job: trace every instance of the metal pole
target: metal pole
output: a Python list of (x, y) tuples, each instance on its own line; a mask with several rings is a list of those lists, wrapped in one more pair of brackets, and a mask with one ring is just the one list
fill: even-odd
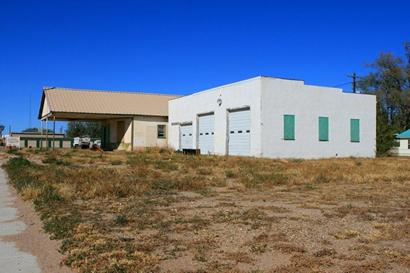
[(44, 130), (44, 126), (43, 121), (44, 123), (43, 119), (40, 120), (41, 124), (41, 131), (40, 146), (40, 150), (42, 150), (43, 146), (43, 138)]
[(48, 117), (46, 117), (46, 122), (45, 120), (46, 126), (46, 148), (48, 151), (49, 146), (48, 139)]
[(131, 121), (131, 151), (135, 150), (134, 149), (134, 118), (132, 118)]
[(55, 116), (53, 116), (53, 139), (52, 137), (53, 141), (53, 146), (52, 144), (53, 151), (55, 148)]

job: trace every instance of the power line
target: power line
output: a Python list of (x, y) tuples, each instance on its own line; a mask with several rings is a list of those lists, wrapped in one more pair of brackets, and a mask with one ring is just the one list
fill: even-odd
[(355, 72), (351, 75), (346, 76), (352, 78), (352, 81), (347, 82), (339, 84), (338, 84), (331, 87), (340, 87), (345, 85), (350, 84), (352, 85), (352, 89), (353, 93), (356, 93), (357, 91), (357, 84), (365, 81), (365, 77), (358, 76)]
[(350, 81), (348, 82), (347, 82), (340, 84), (332, 86), (333, 87), (339, 87), (349, 84), (353, 83)]

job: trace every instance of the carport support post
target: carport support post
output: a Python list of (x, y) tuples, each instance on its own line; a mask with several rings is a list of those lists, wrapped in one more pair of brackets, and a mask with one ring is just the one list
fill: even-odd
[(54, 151), (55, 147), (55, 116), (53, 116), (53, 138), (52, 136), (53, 143), (52, 148)]
[(135, 150), (134, 149), (134, 118), (132, 118), (131, 121), (131, 151)]
[(46, 149), (47, 151), (49, 147), (48, 138), (48, 117), (46, 117), (46, 122), (45, 120), (46, 128)]
[(40, 150), (42, 150), (43, 146), (43, 138), (44, 130), (44, 126), (43, 122), (44, 123), (43, 119), (41, 119), (41, 137), (40, 146)]

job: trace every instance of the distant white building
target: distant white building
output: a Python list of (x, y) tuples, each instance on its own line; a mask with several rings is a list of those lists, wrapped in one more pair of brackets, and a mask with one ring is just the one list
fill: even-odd
[(396, 140), (397, 140), (399, 145), (391, 150), (391, 153), (395, 155), (402, 156), (410, 156), (410, 129), (407, 130), (402, 132), (396, 136)]
[(376, 97), (372, 95), (345, 93), (340, 89), (336, 88), (305, 85), (303, 81), (266, 77), (262, 76), (214, 88), (175, 99), (169, 100), (169, 133), (168, 142), (171, 147), (179, 150), (184, 149), (200, 149), (202, 154), (235, 155), (275, 158), (317, 158), (340, 157), (374, 157), (376, 150)]

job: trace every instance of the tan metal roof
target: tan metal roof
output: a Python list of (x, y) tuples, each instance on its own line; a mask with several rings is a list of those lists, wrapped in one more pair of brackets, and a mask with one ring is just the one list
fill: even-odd
[(180, 97), (175, 95), (156, 94), (136, 92), (121, 92), (77, 89), (59, 88), (44, 88), (42, 100), (39, 113), (39, 119), (51, 113), (62, 113), (66, 113), (87, 114), (114, 115), (128, 115), (133, 116), (137, 115), (158, 116), (168, 116), (168, 101)]

